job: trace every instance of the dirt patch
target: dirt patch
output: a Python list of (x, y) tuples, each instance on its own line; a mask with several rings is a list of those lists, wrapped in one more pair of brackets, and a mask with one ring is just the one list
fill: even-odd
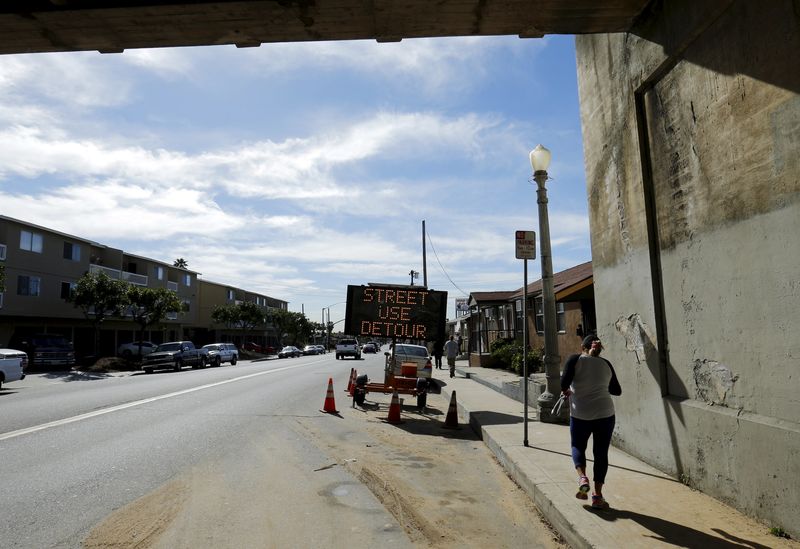
[(189, 493), (186, 484), (178, 480), (166, 484), (154, 492), (143, 497), (115, 512), (99, 525), (94, 528), (84, 542), (86, 549), (98, 549), (121, 548), (136, 549), (150, 547), (168, 528), (181, 511)]

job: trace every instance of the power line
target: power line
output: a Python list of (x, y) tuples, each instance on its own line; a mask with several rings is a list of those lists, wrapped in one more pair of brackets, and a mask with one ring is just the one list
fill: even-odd
[(444, 275), (456, 289), (460, 291), (465, 297), (469, 295), (457, 285), (455, 283), (451, 278), (444, 268), (439, 258), (429, 233), (426, 227), (426, 235), (433, 251), (440, 269)]

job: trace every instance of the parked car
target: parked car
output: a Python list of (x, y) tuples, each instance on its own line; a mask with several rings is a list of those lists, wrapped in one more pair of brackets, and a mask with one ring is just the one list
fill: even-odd
[(25, 352), (13, 349), (2, 348), (0, 351), (0, 390), (4, 383), (25, 379), (25, 367), (27, 366), (28, 358)]
[(303, 349), (302, 351), (303, 355), (316, 355), (320, 354), (320, 350), (318, 346), (314, 345), (306, 345)]
[(191, 341), (179, 341), (175, 342), (164, 343), (158, 346), (155, 351), (144, 357), (143, 356), (142, 369), (147, 373), (151, 373), (156, 369), (172, 368), (176, 371), (180, 371), (184, 365), (189, 365), (195, 368), (205, 367), (207, 363), (207, 356), (206, 351), (196, 348)]
[(316, 346), (319, 350), (319, 354), (324, 354), (327, 352), (325, 346), (321, 345), (316, 345)]
[(150, 354), (157, 348), (157, 344), (149, 341), (143, 341), (139, 342), (123, 343), (118, 347), (117, 354), (125, 358), (129, 359), (135, 356), (144, 356)]
[(242, 349), (246, 351), (269, 355), (276, 354), (274, 347), (267, 345), (263, 346), (254, 342), (248, 342), (243, 345)]
[(303, 351), (298, 348), (294, 346), (284, 346), (278, 354), (278, 358), (292, 358), (299, 357), (303, 355)]
[(389, 367), (397, 373), (402, 372), (402, 365), (412, 363), (416, 365), (416, 378), (430, 378), (432, 375), (432, 364), (428, 349), (424, 346), (409, 344), (397, 344), (393, 350), (393, 354), (388, 352), (384, 353), (387, 361), (387, 367)]
[(372, 343), (367, 343), (365, 344), (364, 344), (361, 350), (362, 353), (367, 354), (371, 353), (373, 354), (377, 353), (377, 349), (375, 345)]
[(203, 345), (202, 349), (207, 351), (208, 363), (212, 366), (218, 367), (223, 363), (228, 362), (232, 365), (236, 365), (238, 358), (238, 350), (234, 344), (230, 343), (216, 343), (212, 344)]
[(72, 342), (63, 336), (49, 333), (47, 334), (23, 335), (14, 334), (9, 343), (9, 347), (20, 349), (28, 355), (30, 367), (57, 366), (73, 366), (75, 362), (75, 354)]

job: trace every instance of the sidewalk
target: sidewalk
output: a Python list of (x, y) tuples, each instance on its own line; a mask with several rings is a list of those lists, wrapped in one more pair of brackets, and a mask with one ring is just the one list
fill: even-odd
[(509, 372), (467, 366), (467, 361), (457, 361), (456, 378), (444, 377), (442, 393), (448, 400), (455, 389), (460, 422), (468, 422), (484, 441), (517, 484), (526, 491), (545, 517), (573, 548), (644, 548), (676, 546), (703, 549), (740, 547), (753, 548), (800, 547), (799, 543), (772, 536), (767, 527), (712, 498), (689, 488), (657, 470), (613, 447), (609, 456), (610, 466), (604, 493), (613, 509), (603, 511), (592, 510), (587, 501), (576, 500), (577, 477), (571, 461), (568, 426), (537, 422), (536, 397), (531, 391), (529, 402), (528, 448), (523, 445), (523, 404), (501, 393), (504, 382), (518, 383), (519, 377)]

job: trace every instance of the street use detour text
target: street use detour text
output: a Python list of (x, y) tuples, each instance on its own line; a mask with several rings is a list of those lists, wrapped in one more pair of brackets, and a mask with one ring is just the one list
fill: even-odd
[(348, 286), (347, 306), (345, 320), (345, 333), (350, 335), (379, 338), (389, 338), (423, 340), (430, 341), (443, 337), (444, 331), (447, 297), (447, 292), (443, 291), (428, 290), (423, 287), (378, 285), (372, 284), (368, 286)]

